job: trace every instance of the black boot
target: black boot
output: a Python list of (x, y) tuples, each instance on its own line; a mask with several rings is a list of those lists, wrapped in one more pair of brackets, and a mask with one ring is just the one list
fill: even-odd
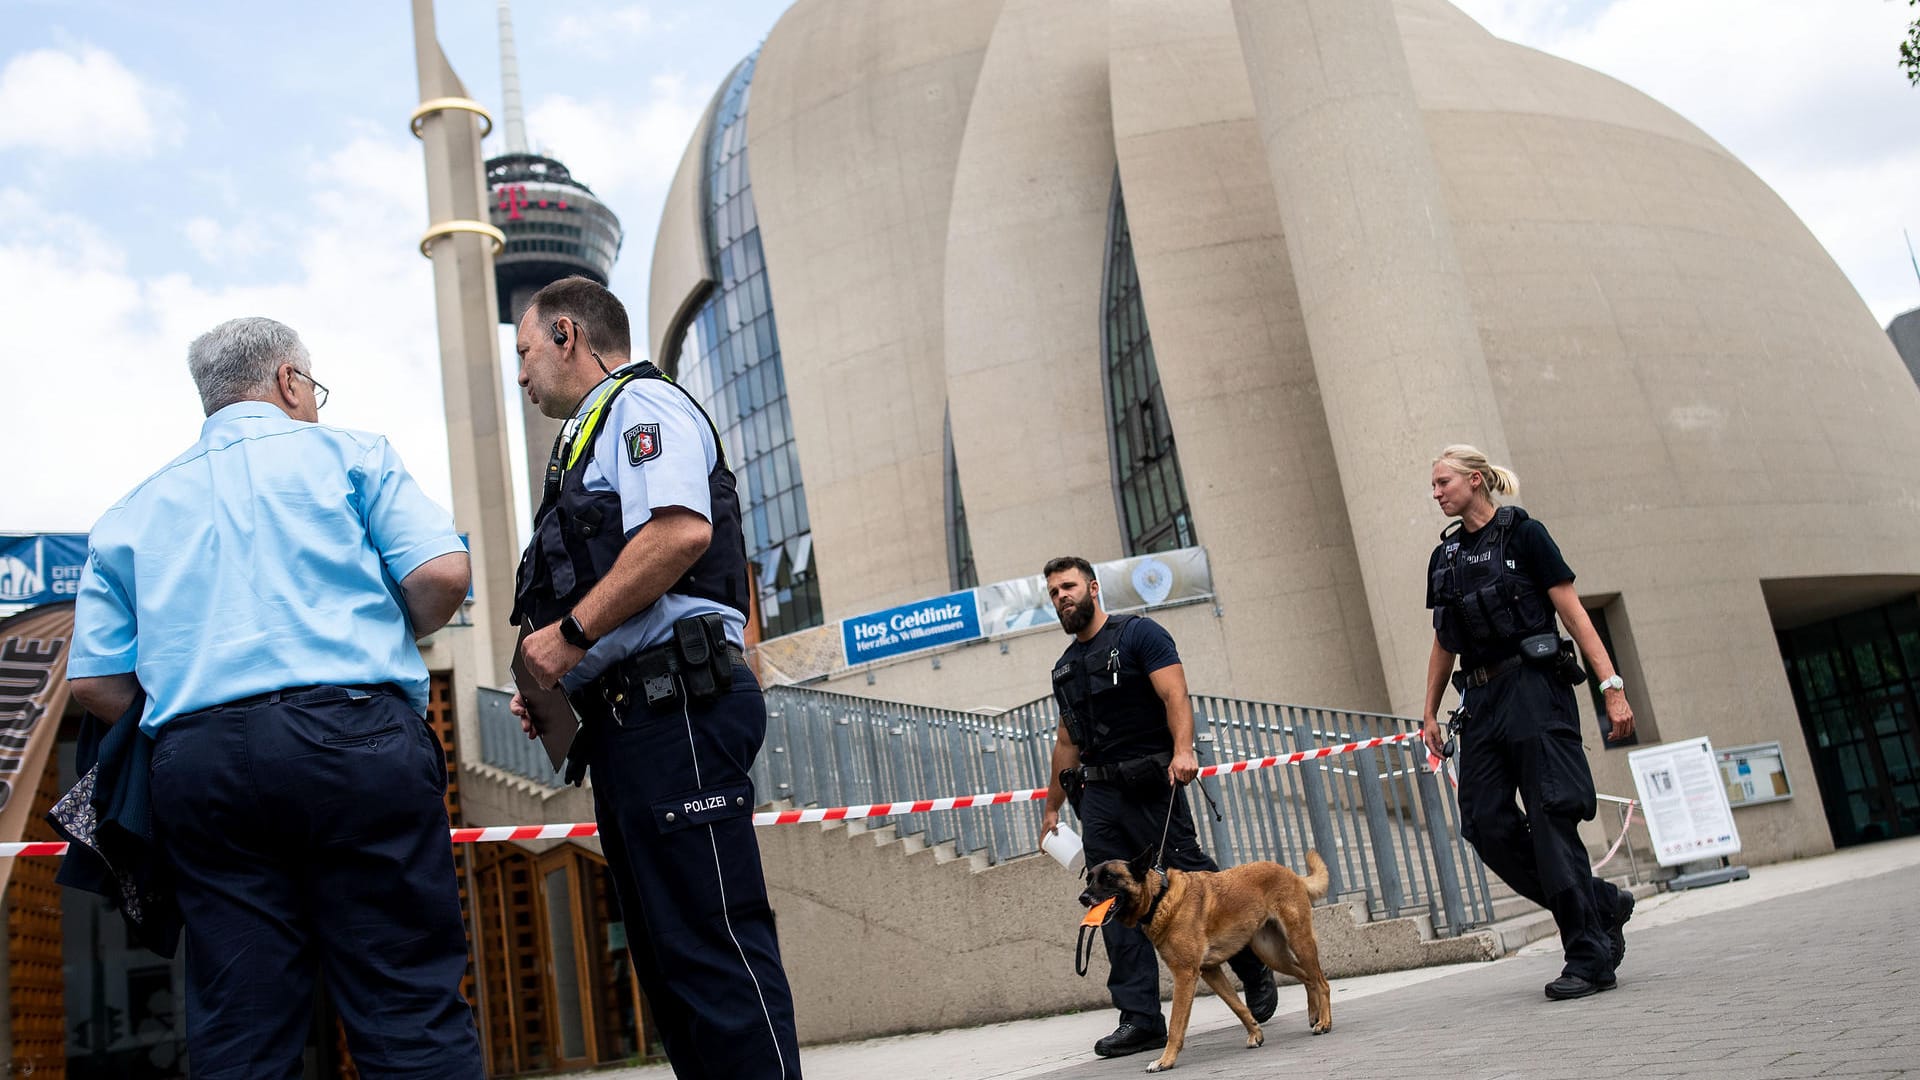
[(1630, 891), (1621, 889), (1615, 906), (1608, 920), (1608, 935), (1613, 965), (1617, 969), (1624, 957), (1626, 949), (1623, 927), (1631, 918), (1637, 902)]
[(1097, 1055), (1110, 1058), (1124, 1056), (1144, 1051), (1164, 1049), (1168, 1039), (1164, 1030), (1157, 1033), (1148, 1032), (1128, 1021), (1122, 1021), (1113, 1033), (1095, 1042), (1094, 1050)]
[(1565, 974), (1545, 986), (1545, 996), (1551, 1000), (1567, 1000), (1585, 997), (1614, 988), (1617, 980), (1610, 974), (1593, 980), (1574, 974)]
[(1273, 1016), (1277, 1008), (1278, 990), (1271, 971), (1263, 969), (1253, 980), (1243, 980), (1245, 1003), (1257, 1023), (1265, 1023)]

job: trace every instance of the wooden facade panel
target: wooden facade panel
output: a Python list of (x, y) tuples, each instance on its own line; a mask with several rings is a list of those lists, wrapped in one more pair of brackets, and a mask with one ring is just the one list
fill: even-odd
[[(9, 1075), (26, 1074), (64, 1080), (66, 1073), (67, 1022), (63, 970), (63, 932), (60, 888), (54, 880), (59, 864), (54, 858), (17, 859), (6, 894), (9, 973), (9, 1004), (12, 1058), (6, 1065)], [(56, 842), (59, 838), (43, 818), (57, 797), (58, 755), (50, 755), (34, 794), (35, 804), (22, 840)]]

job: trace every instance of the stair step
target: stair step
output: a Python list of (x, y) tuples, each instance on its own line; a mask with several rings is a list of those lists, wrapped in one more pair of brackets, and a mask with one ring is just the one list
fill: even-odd
[[(1534, 942), (1554, 937), (1558, 930), (1551, 913), (1513, 894), (1507, 889), (1508, 895), (1495, 901), (1496, 920), (1479, 928), (1495, 936), (1498, 941), (1501, 955), (1511, 954)], [(1638, 901), (1658, 893), (1659, 886), (1654, 883), (1630, 885), (1623, 879), (1613, 882), (1629, 890)], [(1513, 906), (1516, 901), (1519, 906), (1514, 914), (1502, 916), (1502, 911)]]

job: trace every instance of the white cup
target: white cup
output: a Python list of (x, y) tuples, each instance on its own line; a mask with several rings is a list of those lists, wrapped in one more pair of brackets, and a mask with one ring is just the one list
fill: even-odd
[(1039, 846), (1069, 871), (1077, 874), (1084, 868), (1085, 858), (1081, 838), (1063, 821), (1054, 831), (1043, 836)]

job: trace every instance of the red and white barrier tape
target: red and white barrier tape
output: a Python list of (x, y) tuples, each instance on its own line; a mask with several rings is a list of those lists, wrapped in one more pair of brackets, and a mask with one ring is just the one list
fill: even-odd
[[(848, 820), (1044, 800), (1049, 789), (1043, 788), (881, 804), (754, 813), (754, 826)], [(1208, 766), (1198, 770), (1201, 777), (1250, 771), (1334, 756), (1419, 739), (1419, 732), (1408, 732), (1312, 750)], [(599, 832), (595, 822), (451, 829), (452, 844), (525, 840), (594, 837)], [(63, 855), (69, 846), (63, 842), (0, 843), (0, 857)]]

